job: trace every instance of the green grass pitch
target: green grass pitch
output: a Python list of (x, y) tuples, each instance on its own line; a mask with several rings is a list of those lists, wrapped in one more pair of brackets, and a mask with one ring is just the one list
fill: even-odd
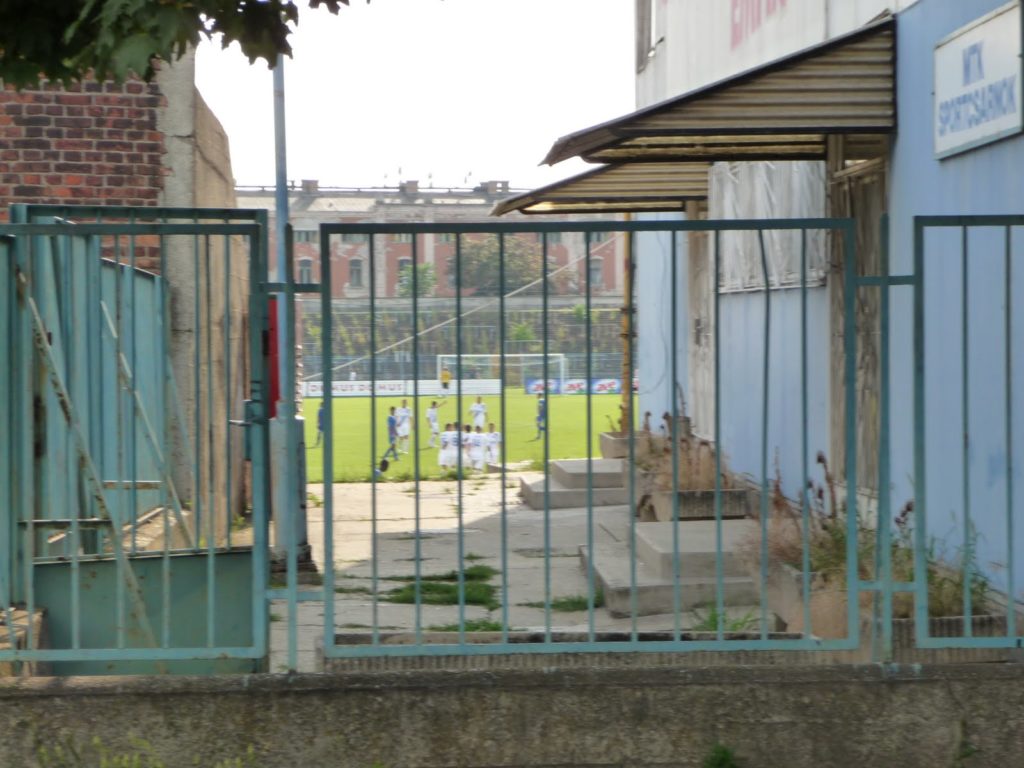
[[(376, 456), (371, 454), (371, 399), (366, 397), (333, 398), (333, 475), (336, 482), (369, 481), (371, 470), (388, 447), (386, 424), (389, 407), (400, 405), (401, 397), (376, 397), (377, 424)], [(505, 462), (544, 461), (545, 440), (536, 441), (536, 397), (518, 389), (505, 389), (505, 429), (501, 424), (501, 396), (483, 396), (488, 418), (504, 436), (504, 457)], [(437, 462), (438, 449), (426, 447), (431, 435), (424, 415), (432, 400), (438, 400), (441, 429), (448, 421), (470, 422), (469, 409), (476, 396), (463, 395), (460, 416), (456, 397), (450, 394), (447, 400), (426, 396), (419, 397), (419, 417), (410, 436), (410, 452), (391, 464), (381, 480), (413, 480), (414, 460), (413, 452), (418, 431), (420, 471), (419, 479), (439, 479), (442, 474)], [(555, 395), (548, 398), (548, 459), (587, 457), (587, 397), (583, 395)], [(304, 399), (302, 411), (305, 421), (307, 477), (309, 482), (322, 482), (324, 474), (323, 446), (316, 447), (319, 399)], [(592, 395), (592, 456), (599, 458), (599, 433), (610, 429), (609, 417), (617, 422), (621, 396), (613, 395)], [(410, 396), (409, 408), (415, 407)]]

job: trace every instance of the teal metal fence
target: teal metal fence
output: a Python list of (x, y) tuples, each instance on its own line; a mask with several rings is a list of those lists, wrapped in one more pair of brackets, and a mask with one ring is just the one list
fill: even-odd
[[(9, 362), (0, 397), (0, 417), (9, 427), (0, 443), (0, 615), (3, 625), (0, 661), (61, 673), (258, 670), (266, 653), (267, 493), (257, 491), (266, 484), (264, 354), (266, 310), (251, 306), (248, 286), (265, 280), (265, 212), (13, 206), (10, 224), (0, 226), (0, 357)], [(248, 520), (252, 530), (242, 547), (231, 535)], [(247, 440), (230, 422), (255, 423)], [(242, 464), (252, 458), (251, 481)]]
[[(991, 215), (983, 216), (920, 216), (913, 219), (913, 274), (890, 281), (913, 286), (912, 312), (913, 370), (902, 379), (912, 387), (914, 425), (912, 451), (906, 450), (906, 465), (912, 467), (914, 573), (913, 584), (892, 584), (892, 590), (913, 592), (916, 644), (924, 648), (1003, 648), (1023, 645), (1019, 596), (1023, 590), (1015, 555), (1024, 543), (1017, 519), (1021, 513), (1020, 488), (1024, 472), (1015, 450), (1024, 436), (1021, 396), (1022, 354), (1024, 347), (1024, 314), (1015, 298), (1024, 295), (1024, 279), (1019, 264), (1024, 255), (1024, 215)], [(936, 603), (951, 603), (960, 620), (951, 627), (934, 627)], [(935, 559), (936, 547), (952, 550), (954, 556), (940, 562)]]
[[(265, 212), (22, 206), (0, 228), (0, 358), (10, 361), (0, 400), (0, 553), (0, 661), (41, 673), (197, 672), (310, 669), (320, 648), (325, 658), (595, 652), (839, 650), (852, 658), (894, 659), (907, 635), (918, 650), (1019, 648), (1020, 465), (1013, 448), (1024, 436), (1018, 391), (1024, 318), (1012, 299), (1024, 289), (1020, 258), (1024, 217), (922, 217), (915, 220), (913, 259), (889, 252), (884, 221), (880, 248), (855, 250), (855, 222), (847, 219), (322, 225), (316, 262), (297, 265), (289, 247), (285, 283), (268, 280)], [(595, 283), (613, 263), (624, 288), (619, 376), (607, 359), (609, 294), (595, 303)], [(270, 392), (279, 355), (278, 444), (272, 454)], [(282, 309), (274, 343), (270, 299)], [(307, 550), (318, 575), (302, 577)]]
[[(304, 405), (313, 557), (324, 578), (320, 588), (275, 593), (292, 629), (305, 603), (323, 604), (322, 645), (326, 658), (559, 652), (856, 649), (862, 644), (862, 604), (884, 589), (863, 549), (865, 505), (857, 491), (857, 426), (845, 431), (844, 465), (830, 475), (828, 405), (840, 391), (841, 423), (858, 425), (857, 330), (855, 312), (830, 314), (826, 279), (811, 266), (828, 258), (810, 252), (811, 235), (825, 233), (846, 269), (843, 303), (852, 308), (858, 289), (853, 221), (839, 219), (786, 220), (321, 225), (319, 267), (285, 290), (320, 298), (314, 329), (297, 317), (296, 336), (309, 342), (318, 367), (308, 378)], [(638, 271), (662, 268), (663, 295), (658, 301), (641, 287), (634, 298), (641, 312), (623, 314), (626, 371), (617, 385), (635, 393), (622, 405), (635, 415), (598, 440), (609, 411), (617, 419), (620, 399), (597, 390), (589, 368), (594, 248), (617, 241), (619, 258), (632, 251)], [(387, 349), (407, 356), (411, 371), (420, 371), (420, 346), (437, 327), (422, 324), (421, 301), (430, 306), (433, 320), (445, 306), (451, 379), (412, 377), (403, 383), (379, 379), (374, 317), (407, 312), (403, 343)], [(532, 300), (541, 314), (540, 371), (528, 402), (506, 387), (510, 333), (505, 321), (509, 296)], [(463, 365), (462, 331), (468, 299), (474, 299), (473, 325), (493, 321), (497, 343), (487, 379)], [(752, 238), (760, 287), (725, 291), (721, 266), (743, 236)], [(549, 309), (554, 296), (576, 298), (583, 350), (562, 349)], [(556, 393), (553, 355), (583, 351), (589, 362), (573, 394)], [(825, 566), (840, 618), (828, 633), (812, 628), (812, 609)], [(473, 409), (479, 397), (495, 425), (501, 454), (481, 459)], [(371, 328), (356, 350), (342, 318), (353, 298), (366, 305)], [(832, 332), (843, 338), (844, 368), (833, 378), (817, 358)], [(642, 351), (644, 335), (663, 339), (664, 382), (644, 380), (654, 366)], [(355, 298), (342, 273), (354, 258), (366, 263), (367, 289)], [(686, 372), (696, 346), (711, 347), (706, 370)], [(712, 417), (699, 425), (688, 410), (703, 396)], [(781, 454), (801, 468), (797, 476), (779, 477)], [(408, 281), (400, 297), (390, 284), (403, 269)], [(776, 603), (779, 590), (787, 591), (785, 610)], [(345, 358), (334, 362), (343, 333)], [(357, 380), (348, 373), (354, 363), (364, 372)], [(291, 646), (288, 667), (294, 668), (298, 651)], [(821, 562), (826, 546), (837, 563)], [(450, 295), (439, 302), (442, 279)], [(574, 240), (576, 250), (553, 247)]]

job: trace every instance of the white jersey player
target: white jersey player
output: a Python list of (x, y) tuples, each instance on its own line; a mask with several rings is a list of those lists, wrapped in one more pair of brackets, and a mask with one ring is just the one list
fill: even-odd
[(483, 403), (482, 398), (478, 396), (475, 403), (470, 406), (470, 413), (473, 427), (478, 428), (482, 430), (486, 423), (486, 415), (487, 409), (486, 404)]
[(469, 444), (469, 456), (472, 468), (479, 471), (484, 469), (484, 463), (486, 458), (487, 438), (482, 431), (481, 427), (477, 426), (474, 432), (470, 435)]
[(411, 429), (411, 411), (408, 406), (408, 400), (402, 399), (400, 408), (397, 408), (395, 414), (397, 422), (398, 450), (403, 453), (408, 453), (409, 443), (409, 437)]
[(426, 412), (426, 418), (430, 432), (430, 436), (427, 447), (434, 447), (440, 443), (440, 429), (438, 419), (438, 405), (437, 401), (432, 401), (430, 406)]
[(458, 433), (454, 431), (452, 423), (447, 423), (443, 432), (440, 433), (440, 450), (438, 456), (438, 463), (440, 467), (445, 469), (454, 466), (456, 455), (453, 447), (456, 443), (458, 438)]
[(501, 456), (502, 434), (496, 431), (494, 423), (489, 423), (489, 430), (485, 436), (487, 440), (487, 462), (490, 464), (500, 464)]

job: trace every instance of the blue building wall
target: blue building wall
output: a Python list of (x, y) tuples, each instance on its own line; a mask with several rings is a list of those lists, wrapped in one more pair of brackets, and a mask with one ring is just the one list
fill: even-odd
[[(671, 411), (674, 398), (672, 368), (672, 313), (672, 233), (638, 233), (634, 240), (636, 267), (635, 283), (637, 344), (636, 357), (639, 382), (639, 412), (636, 416), (637, 428), (641, 427), (644, 413), (650, 411), (652, 427), (656, 429), (662, 424), (661, 415)], [(676, 382), (690, 403), (688, 373), (688, 345), (689, 313), (687, 267), (687, 236), (676, 235), (676, 335)], [(682, 214), (646, 214), (641, 219), (655, 221), (676, 221), (684, 219)]]
[[(1003, 249), (1002, 231), (973, 231), (969, 239), (967, 307), (968, 375), (967, 457), (964, 461), (962, 334), (962, 286), (959, 229), (932, 230), (925, 243), (925, 376), (926, 510), (928, 532), (948, 558), (955, 561), (973, 538), (976, 545), (976, 562), (999, 587), (1006, 587), (1008, 549), (1024, 553), (1024, 401), (1024, 261), (1024, 227), (1014, 230), (1011, 332), (1009, 342), (1014, 354), (1012, 391), (1016, 396), (1011, 427), (1015, 449), (1013, 476), (1017, 489), (1013, 507), (1019, 521), (1011, 541), (1007, 534), (1006, 348)], [(932, 136), (934, 48), (937, 42), (956, 30), (1004, 4), (1003, 0), (922, 0), (898, 16), (897, 100), (898, 128), (891, 159), (890, 201), (891, 272), (908, 275), (913, 269), (913, 217), (921, 214), (1024, 214), (1024, 138), (1019, 135), (942, 160), (935, 159)], [(895, 510), (912, 496), (916, 470), (913, 459), (912, 290), (902, 287), (892, 291), (893, 308), (891, 366), (893, 468), (891, 498)], [(1014, 593), (1020, 596), (1024, 587), (1024, 564), (1014, 573)], [(972, 524), (965, 535), (964, 508), (969, 504)]]
[[(722, 293), (720, 341), (721, 433), (719, 441), (731, 472), (761, 479), (764, 339), (764, 294), (760, 292)], [(768, 445), (768, 477), (775, 478), (776, 466), (786, 492), (795, 497), (803, 486), (801, 342), (801, 301), (799, 289), (771, 290), (771, 334), (769, 342)], [(635, 240), (637, 267), (637, 357), (640, 381), (638, 427), (645, 412), (650, 412), (652, 428), (660, 428), (662, 414), (671, 410), (674, 396), (671, 362), (671, 236), (667, 233), (640, 233)], [(828, 287), (808, 288), (807, 301), (807, 326), (808, 464), (814, 478), (816, 452), (829, 450), (830, 327)], [(676, 381), (691, 407), (693, 403), (689, 377), (689, 353), (693, 330), (689, 308), (687, 236), (677, 235), (677, 348)], [(644, 217), (649, 220), (679, 220), (680, 215), (654, 214)], [(705, 436), (713, 437), (709, 424)]]
[[(722, 433), (719, 441), (731, 471), (759, 480), (762, 476), (762, 422), (765, 402), (763, 385), (765, 305), (764, 292), (723, 294), (720, 301), (721, 329), (720, 406)], [(768, 385), (767, 476), (770, 484), (777, 471), (785, 494), (796, 499), (804, 483), (802, 418), (801, 290), (797, 289), (771, 290), (770, 334), (768, 352)], [(830, 385), (829, 354), (830, 332), (828, 287), (814, 287), (807, 290), (807, 459), (810, 476), (821, 480), (815, 466), (815, 456), (820, 450), (828, 455)]]

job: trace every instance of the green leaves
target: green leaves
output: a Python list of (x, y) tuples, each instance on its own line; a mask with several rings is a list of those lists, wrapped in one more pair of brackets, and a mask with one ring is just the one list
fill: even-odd
[[(261, 57), (271, 67), (279, 54), (290, 55), (289, 34), (300, 19), (296, 0), (4, 0), (0, 5), (0, 80), (18, 87), (34, 86), (42, 79), (67, 83), (91, 76), (99, 80), (112, 79), (121, 81), (134, 75), (148, 80), (155, 74), (154, 61), (174, 61), (202, 39), (221, 33), (224, 47), (236, 41), (251, 62)], [(350, 0), (305, 0), (311, 8), (325, 7), (335, 15)]]

